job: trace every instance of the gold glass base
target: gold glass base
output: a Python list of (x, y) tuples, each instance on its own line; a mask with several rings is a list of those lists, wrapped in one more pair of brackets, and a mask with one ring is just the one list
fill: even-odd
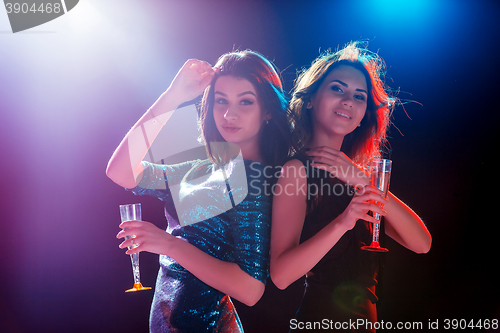
[(135, 283), (133, 287), (133, 288), (127, 290), (124, 292), (136, 292), (134, 291), (148, 290), (152, 288), (150, 287), (145, 287), (141, 285), (143, 284), (139, 283)]

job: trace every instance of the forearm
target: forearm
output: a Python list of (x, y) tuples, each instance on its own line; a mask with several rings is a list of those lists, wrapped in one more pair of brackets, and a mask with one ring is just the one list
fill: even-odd
[(389, 191), (389, 202), (384, 206), (384, 210), (388, 213), (385, 217), (386, 225), (386, 234), (407, 248), (417, 253), (426, 253), (430, 250), (432, 239), (428, 230), (418, 215), (400, 200), (391, 193)]
[(126, 135), (113, 154), (108, 164), (106, 172), (107, 176), (120, 186), (127, 188), (132, 188), (138, 185), (142, 171), (141, 161), (142, 161), (152, 143), (179, 103), (171, 93), (167, 90), (153, 105), (136, 123)]
[(347, 230), (334, 220), (315, 235), (306, 241), (295, 246), (275, 257), (271, 258), (271, 276), (273, 281), (278, 288), (284, 289), (313, 269), (314, 266), (323, 258), (345, 233)]
[(249, 306), (254, 305), (261, 297), (264, 291), (265, 285), (242, 270), (236, 263), (228, 262), (215, 258), (183, 240), (178, 238), (172, 238), (170, 245), (166, 250), (166, 254), (175, 260), (182, 266), (203, 282), (225, 294)]
[(307, 241), (299, 243), (304, 226), (307, 210), (307, 199), (305, 194), (299, 189), (307, 187), (307, 175), (302, 162), (298, 160), (291, 160), (284, 165), (281, 178), (277, 181), (279, 187), (287, 190), (273, 196), (271, 244), (271, 277), (275, 285), (281, 289), (285, 289), (292, 283), (306, 274), (320, 261), (337, 242), (348, 229), (346, 222), (350, 220), (354, 223), (355, 218), (342, 214), (333, 221), (329, 223)]

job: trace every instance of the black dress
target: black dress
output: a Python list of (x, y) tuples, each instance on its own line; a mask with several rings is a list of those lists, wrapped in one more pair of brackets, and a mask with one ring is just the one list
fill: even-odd
[[(315, 266), (306, 276), (304, 295), (299, 309), (294, 320), (290, 322), (291, 332), (302, 329), (309, 331), (374, 332), (373, 328), (376, 321), (376, 303), (378, 299), (375, 293), (379, 263), (379, 253), (361, 250), (361, 246), (371, 244), (371, 224), (362, 220), (358, 220), (354, 228), (346, 232), (333, 247)], [(353, 188), (324, 171), (311, 167), (305, 159), (301, 159), (306, 167), (308, 191), (307, 204), (307, 212), (301, 236), (301, 243), (309, 239), (337, 217), (346, 209), (354, 194)]]

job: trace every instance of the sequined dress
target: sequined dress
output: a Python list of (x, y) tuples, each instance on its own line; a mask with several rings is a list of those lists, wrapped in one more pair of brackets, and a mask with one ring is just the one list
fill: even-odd
[[(373, 332), (365, 327), (344, 325), (345, 331), (339, 324), (361, 320), (376, 321), (376, 303), (378, 299), (375, 293), (379, 268), (380, 253), (361, 250), (361, 246), (370, 244), (372, 235), (370, 224), (359, 219), (354, 228), (346, 232), (332, 248), (314, 267), (306, 276), (304, 295), (299, 309), (296, 315), (297, 322), (322, 323), (316, 325), (317, 329), (307, 329), (308, 332), (320, 331), (361, 332)], [(309, 239), (342, 213), (348, 206), (354, 193), (352, 188), (343, 182), (322, 170), (312, 168), (305, 160), (301, 158), (308, 171), (308, 177), (307, 181), (309, 193), (319, 193), (323, 195), (319, 198), (311, 194), (308, 199), (308, 208), (301, 236), (301, 243)]]
[[(263, 164), (253, 161), (241, 160), (231, 167), (224, 170), (213, 165), (207, 160), (197, 160), (174, 165), (160, 165), (143, 162), (144, 172), (140, 184), (131, 191), (139, 195), (151, 195), (165, 202), (165, 212), (168, 223), (167, 232), (181, 238), (214, 257), (225, 261), (237, 263), (241, 269), (264, 284), (268, 278), (270, 235), (271, 205), (271, 196), (266, 194)], [(150, 332), (243, 332), (239, 318), (229, 297), (201, 281), (168, 256), (160, 255), (160, 264), (150, 316)], [(243, 168), (247, 178), (241, 179)]]

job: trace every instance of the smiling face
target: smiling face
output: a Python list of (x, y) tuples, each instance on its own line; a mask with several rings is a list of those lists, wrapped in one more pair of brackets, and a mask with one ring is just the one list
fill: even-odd
[(259, 147), (260, 131), (265, 121), (271, 117), (262, 109), (262, 104), (257, 92), (252, 83), (245, 79), (232, 76), (221, 76), (215, 83), (214, 90), (215, 94), (213, 113), (216, 126), (222, 137), (228, 142), (237, 144), (240, 148), (244, 157), (252, 159), (258, 153)]
[(313, 96), (308, 106), (311, 110), (313, 114), (312, 120), (315, 137), (320, 136), (327, 137), (331, 139), (336, 138), (341, 143), (345, 135), (349, 134), (359, 125), (365, 114), (367, 106), (367, 84), (364, 74), (360, 71), (351, 66), (345, 65), (341, 65), (329, 73)]

